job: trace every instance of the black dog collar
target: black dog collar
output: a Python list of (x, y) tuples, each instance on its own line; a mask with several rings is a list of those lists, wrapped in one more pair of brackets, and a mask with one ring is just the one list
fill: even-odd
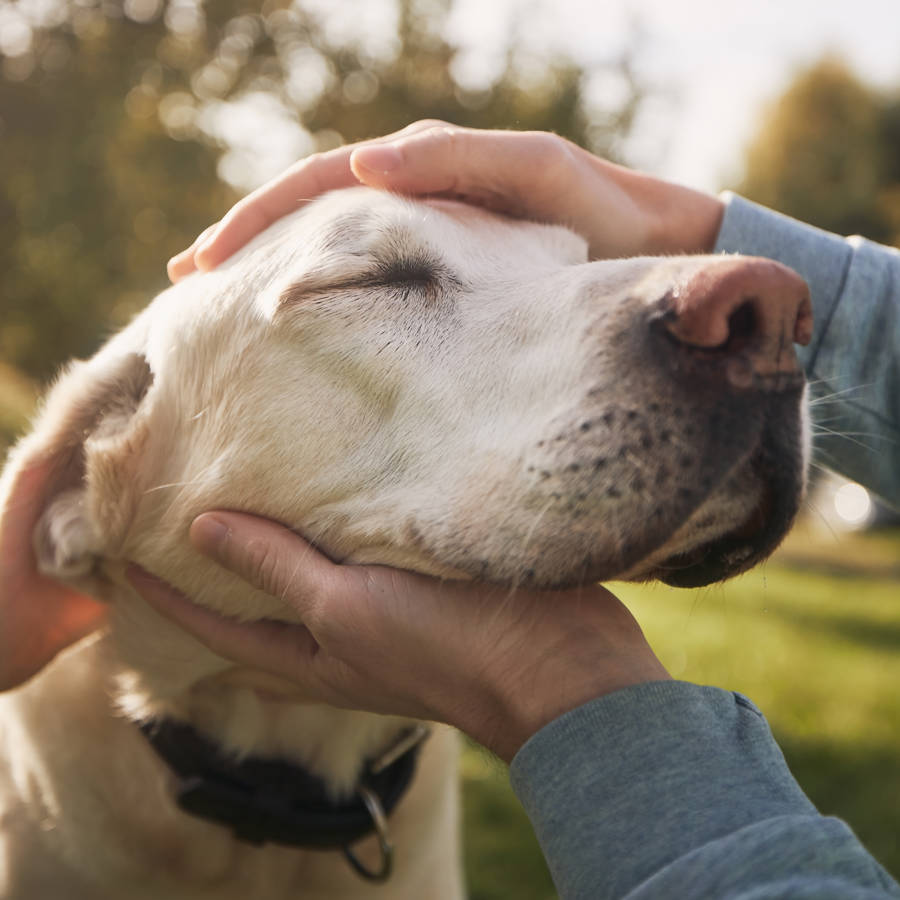
[[(413, 776), (419, 748), (429, 729), (418, 725), (403, 734), (388, 751), (367, 764), (354, 796), (339, 802), (332, 799), (323, 780), (291, 762), (253, 757), (236, 762), (223, 753), (220, 747), (184, 723), (165, 719), (141, 723), (140, 728), (155, 750), (177, 776), (175, 799), (181, 810), (230, 828), (238, 839), (257, 845), (272, 843), (314, 849), (341, 849), (358, 874), (370, 880), (385, 881), (391, 872), (392, 854), (386, 819), (405, 792)], [(380, 868), (373, 872), (362, 865), (350, 848), (351, 843), (377, 832), (383, 854)]]

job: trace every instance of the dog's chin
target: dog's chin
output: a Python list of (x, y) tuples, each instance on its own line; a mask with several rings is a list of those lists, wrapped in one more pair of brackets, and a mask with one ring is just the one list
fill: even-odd
[(651, 570), (646, 577), (655, 580), (659, 580), (671, 586), (687, 588), (700, 587), (728, 579), (745, 571), (769, 555), (783, 537), (784, 531), (772, 529), (762, 518), (762, 512), (757, 508), (745, 523), (735, 530), (686, 552), (672, 555)]
[(664, 534), (657, 533), (653, 541), (640, 547), (631, 543), (629, 555), (610, 559), (598, 553), (590, 554), (593, 565), (562, 571), (534, 586), (558, 588), (615, 580), (640, 582), (659, 581), (675, 587), (695, 588), (726, 580), (744, 572), (768, 557), (779, 545), (792, 525), (803, 498), (805, 483), (801, 456), (793, 453), (782, 453), (784, 441), (777, 441), (774, 447), (763, 443), (702, 502), (678, 522), (670, 521)]
[(641, 543), (629, 543), (627, 553), (596, 549), (590, 527), (571, 535), (559, 556), (548, 552), (539, 559), (530, 558), (516, 562), (514, 552), (503, 555), (505, 570), (500, 568), (464, 573), (463, 577), (513, 587), (559, 590), (610, 581), (659, 581), (675, 587), (695, 588), (730, 579), (764, 560), (775, 550), (789, 530), (800, 507), (804, 485), (800, 464), (773, 465), (770, 454), (759, 450), (699, 505)]
[(748, 570), (769, 556), (781, 542), (793, 523), (803, 497), (803, 482), (785, 471), (772, 473), (765, 456), (759, 453), (749, 464), (759, 477), (760, 488), (751, 510), (738, 525), (706, 538), (696, 546), (670, 554), (643, 573), (641, 580), (658, 580), (675, 587), (693, 588), (700, 587), (731, 578)]

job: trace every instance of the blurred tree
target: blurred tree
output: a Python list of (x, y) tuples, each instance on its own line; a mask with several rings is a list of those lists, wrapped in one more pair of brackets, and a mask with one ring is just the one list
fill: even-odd
[(35, 377), (45, 377), (67, 356), (89, 354), (112, 324), (126, 320), (151, 291), (164, 287), (163, 259), (218, 215), (230, 197), (216, 176), (216, 153), (199, 142), (173, 140), (157, 112), (159, 100), (183, 83), (189, 71), (187, 61), (163, 62), (165, 44), (176, 40), (160, 19), (142, 24), (122, 14), (121, 7), (61, 3), (50, 23), (32, 28), (29, 51), (5, 58), (0, 86), (0, 171), (0, 262), (3, 272), (0, 356)]
[(863, 83), (841, 62), (828, 56), (800, 74), (770, 110), (747, 152), (744, 180), (737, 189), (747, 197), (799, 219), (840, 234), (860, 234), (885, 243), (900, 243), (900, 100)]
[(611, 156), (630, 127), (643, 94), (626, 57), (608, 65), (627, 86), (616, 104), (593, 115), (584, 95), (589, 74), (569, 60), (535, 58), (513, 40), (492, 76), (477, 83), (459, 75), (459, 52), (445, 35), (451, 0), (387, 0), (363, 5), (342, 0), (268, 0), (261, 4), (245, 0), (0, 0), (0, 171), (0, 263), (3, 273), (0, 357), (37, 379), (45, 377), (66, 357), (91, 353), (107, 328), (122, 323), (166, 282), (162, 262), (223, 212), (237, 195), (297, 156), (399, 128), (420, 117), (433, 117), (480, 126), (551, 129)]

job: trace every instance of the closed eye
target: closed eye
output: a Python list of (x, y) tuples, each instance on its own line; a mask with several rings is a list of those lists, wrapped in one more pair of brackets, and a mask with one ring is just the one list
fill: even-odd
[(462, 288), (462, 281), (439, 260), (424, 253), (386, 257), (374, 260), (374, 265), (359, 273), (345, 279), (336, 278), (332, 275), (317, 278), (314, 273), (287, 288), (281, 296), (280, 305), (288, 307), (316, 297), (346, 290), (360, 289), (387, 290), (405, 296), (418, 295), (430, 301), (437, 300), (447, 289)]
[(396, 256), (379, 260), (374, 269), (361, 279), (360, 286), (384, 287), (402, 290), (407, 294), (415, 292), (433, 300), (438, 298), (444, 291), (452, 287), (462, 287), (461, 282), (441, 261), (425, 253)]
[(384, 284), (429, 286), (433, 285), (439, 280), (441, 267), (425, 257), (411, 257), (388, 260), (380, 263), (374, 275), (376, 280)]

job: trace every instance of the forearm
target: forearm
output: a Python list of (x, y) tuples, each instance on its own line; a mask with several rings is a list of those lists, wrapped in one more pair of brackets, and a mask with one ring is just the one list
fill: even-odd
[[(724, 691), (676, 681), (635, 686), (592, 702), (557, 719), (527, 742), (511, 763), (511, 779), (515, 791), (528, 812), (563, 900), (583, 898), (742, 897), (814, 896), (818, 898), (897, 897), (900, 891), (842, 822), (820, 816), (793, 779), (762, 715), (745, 699)], [(788, 880), (797, 889), (784, 893)]]
[(900, 252), (858, 238), (844, 239), (757, 206), (735, 195), (725, 194), (726, 209), (714, 250), (759, 255), (778, 260), (798, 271), (810, 284), (815, 320), (814, 338), (810, 345), (797, 351), (811, 384), (815, 453), (820, 462), (865, 485), (900, 508), (900, 276)]

